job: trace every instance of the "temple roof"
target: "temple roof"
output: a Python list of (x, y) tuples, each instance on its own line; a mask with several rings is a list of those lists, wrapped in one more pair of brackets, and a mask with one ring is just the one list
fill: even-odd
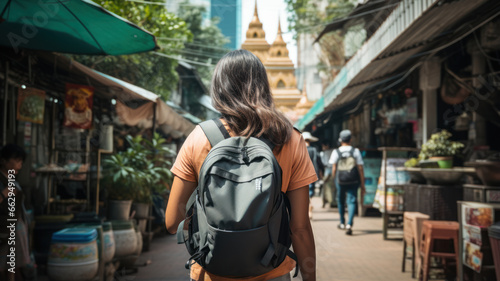
[(278, 29), (276, 38), (271, 47), (269, 51), (269, 56), (266, 62), (266, 66), (274, 66), (293, 67), (294, 65), (292, 61), (289, 57), (289, 53), (286, 42), (283, 40), (280, 19), (278, 16)]

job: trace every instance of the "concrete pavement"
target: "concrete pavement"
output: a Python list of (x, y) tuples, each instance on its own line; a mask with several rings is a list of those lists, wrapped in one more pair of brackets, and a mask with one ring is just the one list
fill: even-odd
[[(339, 222), (337, 209), (322, 209), (320, 197), (313, 197), (313, 204), (314, 208), (312, 224), (314, 231), (317, 254), (317, 281), (340, 280), (403, 281), (417, 280), (411, 278), (411, 261), (407, 260), (407, 272), (401, 273), (402, 251), (402, 240), (392, 240), (384, 241), (382, 237), (382, 220), (381, 216), (369, 217), (355, 217), (352, 236), (347, 236), (344, 231), (338, 230), (336, 226)], [(138, 272), (119, 278), (119, 280), (137, 280), (154, 281), (158, 280), (181, 281), (189, 280), (188, 271), (183, 267), (189, 256), (184, 245), (176, 245), (176, 236), (159, 236), (154, 238), (150, 250), (142, 253), (137, 263), (143, 263), (150, 262), (146, 267), (139, 267)], [(301, 280), (300, 277), (291, 280)]]

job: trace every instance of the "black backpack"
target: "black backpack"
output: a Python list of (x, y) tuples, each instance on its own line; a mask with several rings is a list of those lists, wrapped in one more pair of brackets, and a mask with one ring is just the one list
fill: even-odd
[(360, 184), (360, 178), (358, 168), (356, 162), (356, 160), (353, 155), (355, 150), (354, 146), (350, 151), (345, 152), (341, 153), (339, 149), (336, 150), (339, 156), (339, 159), (337, 163), (337, 179), (338, 183), (343, 185), (354, 184)]
[(212, 147), (204, 161), (200, 170), (198, 185), (188, 201), (186, 209), (186, 219), (179, 225), (177, 235), (179, 245), (184, 242), (191, 256), (186, 265), (187, 269), (194, 260), (209, 272), (221, 276), (239, 277), (256, 276), (266, 273), (279, 266), (288, 254), (296, 260), (295, 256), (289, 249), (291, 245), (291, 234), (289, 225), (290, 215), (290, 205), (286, 196), (281, 190), (282, 182), (282, 171), (272, 151), (273, 146), (268, 141), (252, 137), (231, 137), (218, 118), (200, 124)]

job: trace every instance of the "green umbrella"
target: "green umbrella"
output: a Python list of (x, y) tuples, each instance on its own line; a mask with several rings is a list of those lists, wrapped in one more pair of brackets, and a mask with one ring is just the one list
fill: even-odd
[(150, 51), (157, 48), (155, 37), (150, 33), (140, 28), (134, 24), (106, 10), (100, 6), (88, 0), (0, 0), (0, 45), (13, 48), (17, 52), (20, 48), (28, 49), (50, 51), (65, 53), (100, 55), (121, 55)]

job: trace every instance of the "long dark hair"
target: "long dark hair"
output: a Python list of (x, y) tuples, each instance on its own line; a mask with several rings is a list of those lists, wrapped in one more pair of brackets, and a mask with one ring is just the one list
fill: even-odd
[(222, 57), (215, 68), (212, 80), (211, 93), (213, 105), (221, 114), (228, 124), (230, 128), (236, 135), (250, 137), (259, 137), (263, 136), (273, 142), (276, 146), (280, 147), (290, 140), (293, 129), (293, 127), (289, 120), (280, 112), (276, 109), (270, 89), (265, 67), (257, 57), (249, 51), (243, 50), (235, 50)]

